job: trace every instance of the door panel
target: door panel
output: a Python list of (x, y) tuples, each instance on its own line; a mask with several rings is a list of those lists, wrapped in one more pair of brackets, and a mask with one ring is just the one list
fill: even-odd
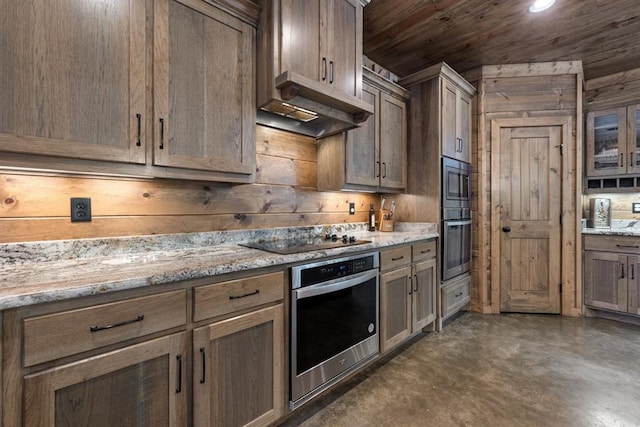
[(561, 156), (559, 147), (562, 142), (562, 126), (539, 126), (534, 127), (504, 127), (500, 129), (499, 154), (499, 205), (501, 209), (498, 225), (500, 229), (499, 247), (500, 307), (500, 311), (560, 313), (561, 253)]

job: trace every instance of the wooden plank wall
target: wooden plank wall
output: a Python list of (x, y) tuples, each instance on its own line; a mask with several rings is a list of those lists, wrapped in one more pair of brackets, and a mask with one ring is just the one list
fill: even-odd
[[(492, 288), (491, 263), (492, 252), (491, 243), (492, 230), (491, 217), (492, 210), (491, 191), (491, 120), (503, 118), (571, 116), (573, 127), (570, 132), (574, 138), (571, 149), (564, 153), (572, 158), (572, 194), (562, 197), (572, 197), (576, 207), (581, 189), (574, 176), (581, 170), (576, 159), (581, 158), (576, 142), (582, 143), (581, 124), (582, 86), (582, 72), (579, 63), (562, 63), (530, 64), (499, 66), (486, 66), (463, 74), (478, 90), (472, 106), (473, 139), (472, 144), (472, 193), (473, 225), (472, 310), (488, 313), (499, 313), (499, 300), (495, 301), (496, 290)], [(572, 310), (562, 310), (565, 315), (576, 315), (575, 305), (580, 303), (579, 289), (573, 289)], [(564, 215), (578, 216), (575, 206), (573, 211)]]
[[(33, 175), (10, 173), (0, 174), (0, 243), (47, 240), (122, 236), (311, 225), (350, 222), (366, 222), (370, 203), (379, 208), (379, 196), (374, 194), (327, 192), (316, 192), (316, 143), (314, 139), (257, 125), (256, 183), (239, 185), (197, 181), (169, 180), (100, 179), (79, 177)], [(91, 197), (93, 221), (84, 223), (70, 223), (70, 197)], [(356, 215), (348, 215), (349, 201), (356, 204)]]

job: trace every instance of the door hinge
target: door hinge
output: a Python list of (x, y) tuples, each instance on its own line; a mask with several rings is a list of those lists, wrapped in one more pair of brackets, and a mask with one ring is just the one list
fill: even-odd
[(556, 145), (555, 148), (558, 148), (560, 151), (560, 155), (563, 155), (563, 144), (558, 144), (560, 145)]

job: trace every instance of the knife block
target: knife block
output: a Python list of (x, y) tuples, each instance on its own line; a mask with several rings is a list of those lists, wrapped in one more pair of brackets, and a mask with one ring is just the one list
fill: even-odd
[(381, 209), (380, 212), (379, 231), (386, 232), (392, 232), (394, 229), (394, 222), (392, 218), (392, 214), (390, 210)]

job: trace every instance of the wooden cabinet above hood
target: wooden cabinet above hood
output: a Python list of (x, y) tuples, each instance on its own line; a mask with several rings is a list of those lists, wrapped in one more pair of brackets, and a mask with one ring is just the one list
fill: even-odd
[(361, 99), (362, 81), (362, 8), (368, 2), (361, 0), (262, 0), (260, 24), (258, 30), (258, 68), (257, 89), (258, 123), (318, 138), (341, 132), (356, 127), (373, 113), (374, 107)]

